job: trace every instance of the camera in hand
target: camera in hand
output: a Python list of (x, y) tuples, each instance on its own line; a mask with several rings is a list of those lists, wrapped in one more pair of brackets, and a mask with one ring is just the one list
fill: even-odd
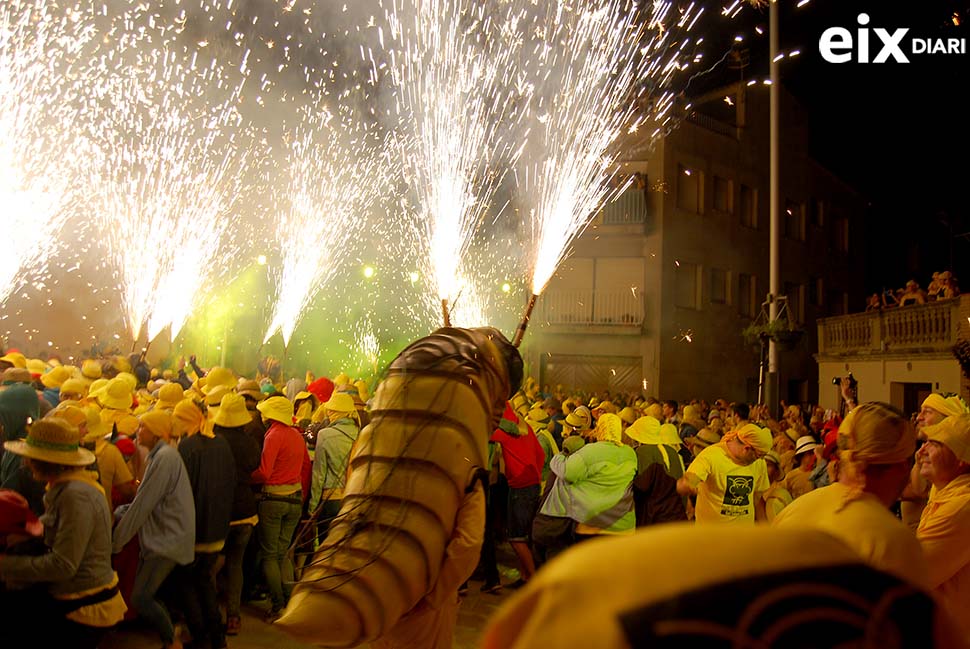
[[(851, 372), (845, 377), (849, 380), (850, 387), (854, 388), (857, 383), (853, 376)], [(836, 376), (832, 380), (832, 384), (838, 386), (841, 382), (843, 377)]]

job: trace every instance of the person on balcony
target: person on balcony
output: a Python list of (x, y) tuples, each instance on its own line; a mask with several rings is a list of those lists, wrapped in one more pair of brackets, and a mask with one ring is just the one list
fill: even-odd
[(920, 289), (919, 285), (915, 280), (911, 279), (906, 284), (905, 290), (899, 299), (899, 306), (902, 307), (926, 303), (926, 297), (925, 292)]
[(880, 298), (878, 293), (874, 293), (869, 297), (866, 308), (866, 312), (874, 311), (878, 311), (882, 309), (882, 302)]
[(946, 271), (940, 274), (940, 278), (942, 283), (942, 290), (939, 299), (948, 299), (958, 297), (960, 293), (957, 281), (950, 271)]

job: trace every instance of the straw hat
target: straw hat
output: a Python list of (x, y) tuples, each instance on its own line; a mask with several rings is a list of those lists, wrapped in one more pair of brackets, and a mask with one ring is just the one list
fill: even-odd
[(795, 450), (795, 455), (796, 457), (806, 452), (814, 451), (819, 445), (812, 436), (803, 436), (798, 439)]
[(280, 396), (268, 398), (257, 406), (258, 411), (267, 419), (277, 421), (291, 427), (293, 423), (293, 405), (287, 398)]
[(33, 378), (29, 371), (24, 368), (11, 367), (4, 370), (2, 376), (2, 381), (3, 385), (9, 385), (17, 383), (29, 384), (33, 384)]
[(66, 421), (56, 417), (39, 420), (30, 426), (25, 439), (5, 442), (3, 447), (8, 451), (21, 456), (54, 464), (79, 467), (91, 465), (96, 459), (94, 454), (79, 446), (80, 438), (78, 430)]
[(214, 418), (213, 424), (228, 428), (233, 428), (247, 425), (254, 420), (246, 407), (245, 401), (242, 395), (230, 392), (223, 397), (217, 413)]

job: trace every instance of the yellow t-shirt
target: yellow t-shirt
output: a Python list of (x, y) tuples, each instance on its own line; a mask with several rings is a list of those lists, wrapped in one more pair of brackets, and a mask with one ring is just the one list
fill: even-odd
[(913, 533), (887, 509), (874, 495), (862, 494), (845, 505), (849, 488), (840, 482), (812, 491), (797, 499), (777, 516), (772, 524), (778, 528), (807, 527), (826, 532), (838, 538), (857, 553), (864, 562), (878, 569), (886, 571), (923, 588), (928, 588), (926, 561)]
[(726, 522), (742, 522), (753, 523), (755, 519), (755, 499), (769, 488), (766, 465), (764, 460), (758, 460), (749, 465), (743, 466), (733, 461), (721, 443), (707, 447), (701, 451), (687, 469), (687, 473), (695, 475), (700, 480), (695, 511), (696, 523)]
[(113, 444), (103, 440), (98, 440), (95, 451), (100, 477), (100, 483), (104, 490), (108, 503), (109, 511), (114, 511), (111, 495), (112, 487), (130, 482), (134, 479), (132, 474), (121, 453)]
[(785, 486), (794, 499), (798, 499), (816, 488), (810, 479), (811, 472), (797, 467), (788, 472), (784, 480)]

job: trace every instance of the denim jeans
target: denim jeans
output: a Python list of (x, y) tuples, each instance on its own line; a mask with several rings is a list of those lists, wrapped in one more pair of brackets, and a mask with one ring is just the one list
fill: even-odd
[(138, 614), (149, 622), (159, 634), (163, 642), (167, 644), (172, 642), (174, 638), (174, 628), (168, 612), (162, 604), (156, 598), (156, 594), (177, 564), (174, 560), (157, 556), (149, 558), (140, 557), (132, 592), (132, 603)]
[(243, 585), (243, 566), (245, 552), (253, 530), (253, 525), (249, 524), (231, 525), (224, 549), (225, 556), (227, 612), (228, 617), (240, 617), (240, 608)]
[(273, 610), (278, 610), (284, 607), (291, 591), (294, 579), (294, 566), (288, 555), (288, 550), (291, 543), (302, 512), (302, 504), (295, 501), (301, 497), (299, 493), (292, 495), (294, 502), (272, 499), (263, 499), (258, 506), (259, 522), (257, 531), (262, 561), (263, 570), (270, 596)]
[(214, 649), (221, 649), (226, 646), (225, 635), (212, 572), (218, 559), (218, 553), (213, 552), (209, 553), (197, 552), (193, 563), (186, 566), (178, 566), (173, 572), (185, 619), (193, 638), (193, 642), (199, 646), (208, 646)]

